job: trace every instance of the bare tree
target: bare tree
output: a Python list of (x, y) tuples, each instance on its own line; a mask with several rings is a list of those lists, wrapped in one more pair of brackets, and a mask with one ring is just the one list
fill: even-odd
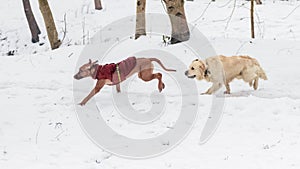
[(146, 0), (137, 0), (136, 13), (136, 26), (135, 39), (138, 39), (140, 36), (145, 35), (146, 35), (145, 24), (146, 20), (145, 22), (145, 12), (146, 4)]
[(23, 0), (23, 5), (27, 21), (31, 32), (32, 38), (31, 40), (33, 44), (34, 43), (39, 42), (39, 36), (38, 36), (41, 32), (38, 26), (32, 11), (31, 6), (29, 0)]
[(250, 16), (251, 22), (251, 38), (255, 38), (254, 25), (254, 0), (251, 0)]
[[(258, 5), (262, 4), (262, 1), (260, 0), (255, 0), (256, 4)], [(252, 1), (250, 0), (245, 0), (248, 1)]]
[(102, 10), (103, 8), (102, 7), (101, 0), (94, 0), (95, 8), (97, 10)]
[(184, 8), (184, 0), (163, 0), (166, 6), (169, 17), (171, 22), (172, 29), (171, 40), (171, 44), (174, 44), (186, 41), (190, 38), (190, 34), (188, 26), (186, 19)]
[(48, 37), (51, 47), (51, 49), (55, 49), (59, 47), (61, 44), (61, 42), (59, 38), (58, 40), (58, 35), (55, 24), (53, 18), (52, 13), (47, 0), (39, 0), (39, 7), (44, 19), (44, 21), (46, 28)]

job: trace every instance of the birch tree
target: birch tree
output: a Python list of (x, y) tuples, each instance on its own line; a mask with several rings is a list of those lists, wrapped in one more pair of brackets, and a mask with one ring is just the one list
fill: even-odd
[(44, 19), (44, 21), (46, 28), (48, 37), (51, 47), (51, 49), (55, 49), (59, 47), (61, 44), (61, 42), (59, 38), (58, 39), (58, 35), (55, 24), (52, 14), (52, 13), (47, 0), (38, 0), (39, 4), (39, 7)]
[(145, 35), (146, 35), (146, 29), (145, 22), (146, 24), (145, 12), (146, 4), (146, 0), (137, 0), (136, 9), (136, 26), (135, 39), (138, 39), (140, 36)]
[(172, 28), (171, 39), (171, 44), (174, 44), (186, 41), (190, 38), (190, 34), (186, 18), (184, 7), (184, 0), (163, 0), (164, 4), (165, 3), (167, 10), (171, 23)]

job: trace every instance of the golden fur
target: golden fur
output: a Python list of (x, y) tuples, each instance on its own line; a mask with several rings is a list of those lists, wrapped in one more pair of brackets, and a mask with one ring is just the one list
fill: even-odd
[(204, 94), (211, 94), (215, 92), (223, 86), (221, 85), (225, 85), (226, 89), (225, 93), (230, 94), (230, 88), (229, 83), (236, 78), (237, 79), (242, 79), (252, 87), (256, 90), (258, 87), (258, 79), (260, 78), (266, 80), (268, 79), (264, 71), (256, 59), (252, 58), (248, 56), (234, 56), (228, 57), (220, 55), (218, 56), (210, 57), (203, 61), (197, 59), (192, 62), (188, 69), (185, 73), (189, 78), (195, 78), (199, 80), (205, 79), (206, 80), (213, 83), (212, 87), (209, 88)]

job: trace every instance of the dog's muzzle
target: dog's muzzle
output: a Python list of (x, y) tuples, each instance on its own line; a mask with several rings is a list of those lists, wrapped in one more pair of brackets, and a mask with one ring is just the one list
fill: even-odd
[(72, 77), (75, 77), (73, 78), (77, 80), (82, 79), (77, 75), (79, 74), (77, 74)]
[(189, 78), (195, 78), (196, 76), (197, 75), (190, 76), (188, 75), (188, 71), (185, 71), (185, 75)]

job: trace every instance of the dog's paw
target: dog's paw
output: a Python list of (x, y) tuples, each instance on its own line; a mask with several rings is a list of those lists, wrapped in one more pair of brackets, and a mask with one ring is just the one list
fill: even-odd
[(224, 91), (224, 94), (230, 94), (230, 92), (228, 91)]
[(165, 84), (164, 83), (160, 83), (162, 84), (159, 84), (159, 92), (160, 92), (165, 88)]
[(77, 105), (83, 106), (87, 103), (80, 102), (82, 103), (80, 103)]
[(199, 94), (202, 95), (212, 95), (212, 93), (207, 91), (207, 92)]

